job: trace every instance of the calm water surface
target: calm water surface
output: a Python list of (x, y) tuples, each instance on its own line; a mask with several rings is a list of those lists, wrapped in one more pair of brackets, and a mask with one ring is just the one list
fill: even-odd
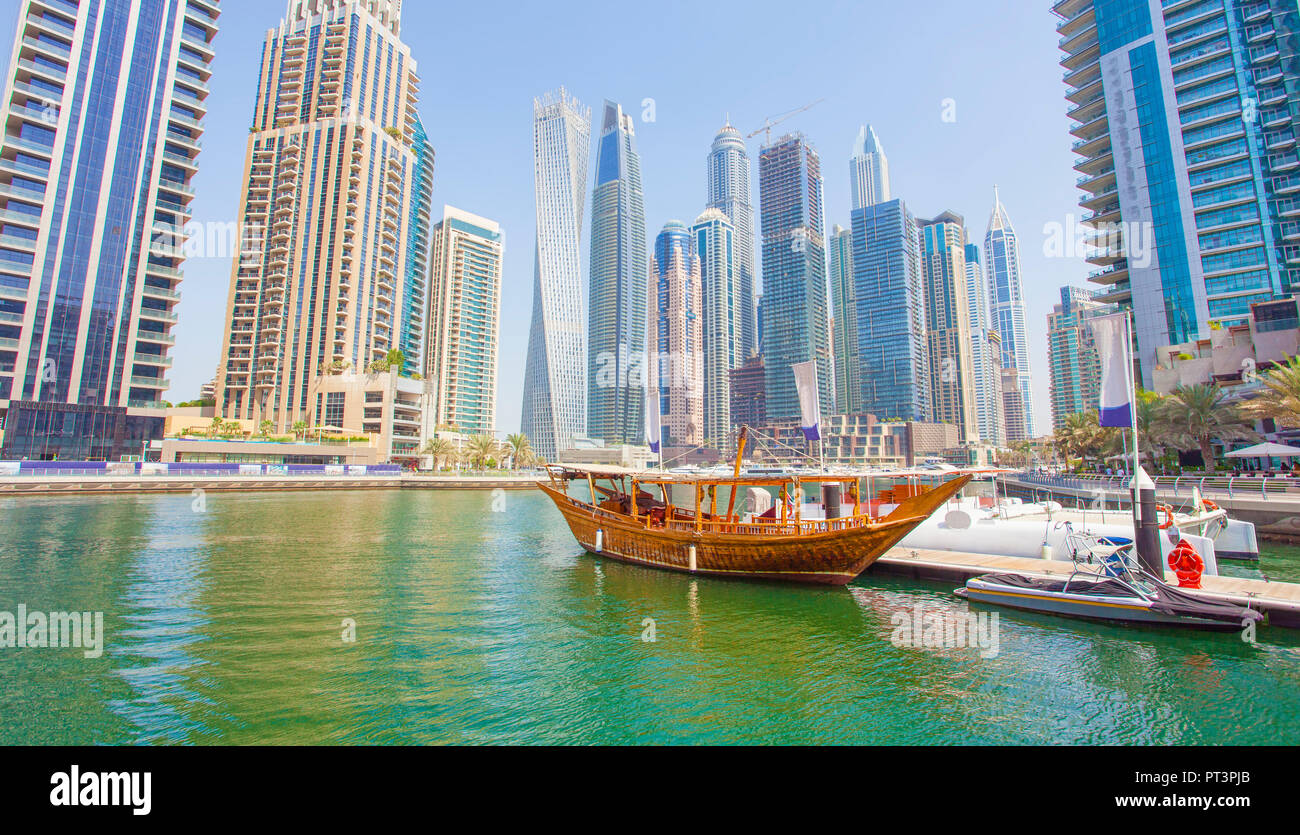
[[(509, 493), (499, 514), (488, 492), (328, 492), (241, 496), (211, 494), (204, 513), (193, 512), (190, 496), (0, 500), (0, 611), (103, 610), (108, 641), (102, 659), (85, 659), (77, 649), (0, 649), (0, 743), (76, 744), (653, 743), (1299, 743), (1300, 739), (1300, 640), (1294, 632), (1261, 629), (1259, 644), (1249, 647), (1237, 636), (1112, 627), (1002, 612), (999, 655), (986, 661), (977, 650), (895, 649), (891, 615), (919, 604), (965, 612), (948, 585), (869, 577), (848, 588), (824, 589), (705, 580), (620, 565), (580, 553), (558, 514), (539, 493)], [(1262, 567), (1274, 579), (1300, 580), (1300, 549), (1273, 549)], [(357, 622), (356, 643), (342, 641), (343, 619)], [(641, 640), (645, 618), (656, 621), (657, 642)]]

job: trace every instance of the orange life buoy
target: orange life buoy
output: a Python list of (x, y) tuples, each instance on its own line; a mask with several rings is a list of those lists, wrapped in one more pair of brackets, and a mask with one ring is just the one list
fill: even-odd
[(1201, 579), (1205, 566), (1204, 561), (1187, 539), (1182, 539), (1171, 551), (1168, 557), (1168, 564), (1178, 577), (1180, 588), (1201, 589)]
[(1159, 529), (1164, 530), (1170, 529), (1174, 523), (1172, 506), (1161, 504), (1157, 506), (1157, 512), (1165, 512), (1165, 519), (1164, 523), (1159, 525)]
[(1216, 503), (1212, 501), (1207, 499), (1203, 499), (1202, 503), (1205, 509), (1209, 511), (1216, 511), (1220, 508)]

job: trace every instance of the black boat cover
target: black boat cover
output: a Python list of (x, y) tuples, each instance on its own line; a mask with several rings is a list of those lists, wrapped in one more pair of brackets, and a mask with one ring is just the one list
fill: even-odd
[[(1166, 584), (1147, 582), (1146, 587), (1152, 590), (1154, 599), (1150, 606), (1152, 610), (1175, 616), (1189, 616), (1229, 623), (1242, 624), (1261, 621), (1264, 617), (1260, 612), (1231, 603), (1205, 599)], [(1061, 593), (1067, 591), (1065, 581), (1040, 579), (1016, 574), (992, 574), (975, 578), (982, 581), (1032, 591)], [(1081, 580), (1077, 576), (1068, 588), (1068, 593), (1089, 596), (1117, 596), (1138, 599), (1127, 585), (1115, 579)]]

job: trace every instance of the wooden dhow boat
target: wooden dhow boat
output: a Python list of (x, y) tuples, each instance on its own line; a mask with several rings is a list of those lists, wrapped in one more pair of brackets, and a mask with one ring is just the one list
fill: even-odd
[[(880, 519), (870, 513), (875, 504), (861, 501), (858, 476), (834, 474), (741, 477), (739, 464), (733, 476), (634, 471), (616, 467), (552, 465), (547, 471), (550, 478), (537, 484), (562, 513), (579, 545), (589, 552), (618, 561), (705, 576), (841, 585), (851, 582), (965, 486), (972, 476), (963, 474), (933, 487), (913, 487), (889, 514)], [(848, 502), (835, 501), (829, 516), (850, 505), (853, 513), (835, 518), (808, 518), (801, 507), (804, 484), (835, 485), (830, 495), (847, 497)], [(736, 495), (744, 488), (780, 488), (776, 505), (764, 515), (736, 513)], [(674, 488), (689, 491), (694, 501), (688, 506), (673, 505)], [(726, 508), (719, 508), (719, 491), (730, 492)], [(586, 499), (569, 494), (575, 481)]]

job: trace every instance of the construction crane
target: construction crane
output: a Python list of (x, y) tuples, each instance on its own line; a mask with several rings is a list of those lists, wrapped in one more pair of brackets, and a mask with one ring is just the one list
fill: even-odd
[(770, 134), (773, 127), (782, 123), (792, 118), (797, 115), (807, 111), (826, 100), (823, 98), (783, 114), (765, 119), (765, 125), (761, 127), (748, 135), (745, 139), (751, 139), (761, 133), (765, 133), (765, 144), (771, 144), (771, 139)]

